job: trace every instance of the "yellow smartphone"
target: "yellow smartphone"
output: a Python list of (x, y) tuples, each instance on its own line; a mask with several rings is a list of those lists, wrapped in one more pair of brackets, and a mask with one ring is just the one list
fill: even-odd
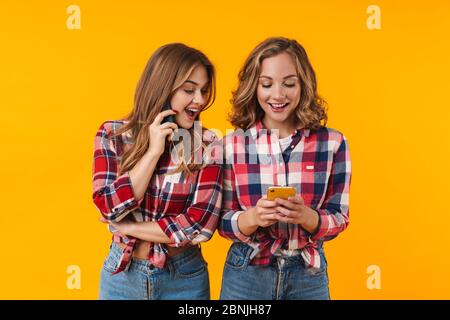
[(292, 197), (296, 195), (296, 190), (294, 187), (284, 186), (272, 186), (267, 189), (267, 199), (272, 201), (276, 198), (287, 199), (292, 196)]

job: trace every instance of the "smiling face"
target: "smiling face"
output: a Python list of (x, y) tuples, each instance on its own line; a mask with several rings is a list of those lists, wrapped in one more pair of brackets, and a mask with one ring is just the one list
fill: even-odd
[(186, 129), (190, 129), (193, 125), (195, 120), (207, 102), (210, 91), (208, 87), (209, 83), (209, 80), (206, 69), (203, 65), (197, 65), (191, 72), (187, 80), (175, 92), (171, 100), (172, 109), (178, 112), (175, 118), (179, 127)]
[(295, 130), (295, 121), (296, 117), (292, 115), (299, 103), (301, 91), (300, 82), (293, 59), (288, 53), (280, 53), (278, 55), (264, 59), (261, 65), (261, 72), (258, 80), (257, 93), (257, 99), (265, 114), (263, 118), (264, 125), (269, 129), (279, 129), (281, 131)]

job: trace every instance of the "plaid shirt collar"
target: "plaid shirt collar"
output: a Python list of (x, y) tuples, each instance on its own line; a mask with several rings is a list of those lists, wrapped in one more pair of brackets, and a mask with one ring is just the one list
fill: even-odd
[[(265, 135), (272, 135), (272, 130), (265, 127), (262, 121), (262, 119), (260, 119), (249, 129), (252, 135), (255, 139), (258, 139)], [(292, 132), (292, 136), (296, 136), (299, 135), (301, 139), (302, 135), (306, 136), (304, 137), (309, 137), (310, 133), (310, 129), (300, 128), (302, 127), (297, 127), (293, 133)]]

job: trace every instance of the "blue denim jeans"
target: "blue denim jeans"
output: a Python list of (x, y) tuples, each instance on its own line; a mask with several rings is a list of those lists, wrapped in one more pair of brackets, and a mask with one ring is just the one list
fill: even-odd
[(169, 258), (164, 269), (157, 268), (150, 264), (147, 260), (137, 259), (133, 258), (128, 269), (115, 275), (111, 274), (116, 270), (122, 251), (122, 249), (115, 243), (111, 243), (110, 251), (105, 261), (101, 273), (100, 282), (99, 299), (104, 300), (167, 300), (176, 299), (183, 300), (187, 299), (192, 300), (206, 300), (210, 299), (210, 291), (207, 264), (203, 258), (199, 247), (191, 247), (181, 253)]
[(315, 274), (305, 268), (305, 264), (301, 255), (290, 257), (272, 257), (270, 264), (266, 266), (262, 266), (250, 265), (250, 255), (253, 249), (245, 243), (233, 243), (228, 253), (224, 268), (220, 298), (222, 300), (330, 300), (328, 284), (327, 263), (322, 247), (320, 250), (321, 262), (321, 269)]

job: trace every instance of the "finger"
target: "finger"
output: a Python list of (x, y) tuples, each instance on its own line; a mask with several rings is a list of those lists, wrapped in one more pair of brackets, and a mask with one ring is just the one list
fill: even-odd
[(277, 206), (277, 203), (275, 201), (265, 200), (259, 200), (258, 202), (258, 206), (264, 208), (272, 208)]
[(173, 133), (173, 130), (171, 129), (165, 129), (161, 131), (161, 133), (163, 136), (167, 136)]
[(103, 223), (107, 223), (108, 225), (109, 221), (103, 217), (101, 217), (100, 216), (99, 221)]
[(177, 112), (173, 110), (166, 110), (158, 114), (155, 118), (153, 122), (155, 124), (161, 124), (162, 120), (167, 116), (171, 115), (175, 115)]
[(275, 201), (278, 205), (281, 205), (287, 208), (291, 209), (295, 209), (296, 203), (291, 202), (291, 201), (279, 198), (276, 198)]
[(174, 131), (171, 129), (167, 129), (163, 131), (162, 134), (168, 142), (172, 141), (172, 140), (174, 136)]
[(159, 129), (162, 130), (167, 129), (169, 128), (174, 130), (178, 129), (178, 125), (174, 123), (168, 122), (165, 123), (159, 126)]
[(260, 216), (268, 215), (273, 214), (277, 212), (276, 208), (262, 208), (260, 209), (261, 211)]
[(286, 223), (295, 223), (295, 220), (292, 218), (288, 217), (284, 217), (280, 215), (278, 215), (277, 218), (278, 221)]
[(289, 197), (288, 200), (293, 202), (297, 204), (304, 205), (304, 201), (302, 197), (297, 195), (298, 196), (293, 197)]
[(262, 215), (261, 220), (268, 221), (269, 221), (273, 222), (278, 220), (278, 219), (277, 215), (278, 216), (276, 212), (269, 214)]
[(285, 216), (290, 217), (294, 216), (295, 214), (294, 212), (281, 206), (276, 208), (278, 212)]

